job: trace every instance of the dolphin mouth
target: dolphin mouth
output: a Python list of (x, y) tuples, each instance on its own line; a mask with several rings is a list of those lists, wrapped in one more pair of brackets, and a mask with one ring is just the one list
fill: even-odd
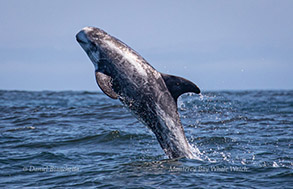
[(80, 32), (76, 34), (76, 40), (81, 44), (87, 44), (88, 42), (87, 36), (85, 32), (83, 30), (81, 31)]
[(86, 44), (87, 42), (84, 41), (77, 36), (76, 37), (77, 42), (82, 44)]

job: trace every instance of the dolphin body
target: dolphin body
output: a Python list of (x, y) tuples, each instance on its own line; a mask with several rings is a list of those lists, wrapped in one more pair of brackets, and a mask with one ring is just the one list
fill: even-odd
[(200, 89), (192, 82), (180, 77), (161, 73), (156, 70), (140, 55), (124, 43), (116, 38), (108, 34), (104, 31), (98, 28), (92, 27), (84, 27), (76, 36), (77, 40), (95, 66), (95, 74), (97, 83), (103, 92), (112, 99), (119, 99), (137, 118), (151, 129), (155, 135), (161, 147), (169, 158), (179, 158), (184, 157), (192, 159), (197, 157), (193, 154), (193, 149), (186, 139), (177, 108), (177, 98), (182, 94), (188, 92), (200, 93)]

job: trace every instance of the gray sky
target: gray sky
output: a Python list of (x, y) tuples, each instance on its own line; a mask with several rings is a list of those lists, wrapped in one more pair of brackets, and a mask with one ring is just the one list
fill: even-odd
[(94, 76), (94, 67), (87, 56), (75, 40), (75, 34), (85, 26), (95, 26), (103, 29), (110, 34), (120, 39), (138, 52), (159, 71), (184, 77), (194, 82), (203, 90), (246, 89), (293, 89), (293, 1), (279, 0), (240, 0), (204, 1), (196, 0), (190, 1), (152, 0), (130, 1), (98, 0), (94, 1), (52, 0), (48, 1), (34, 0), (0, 0), (0, 89), (35, 90), (98, 90)]

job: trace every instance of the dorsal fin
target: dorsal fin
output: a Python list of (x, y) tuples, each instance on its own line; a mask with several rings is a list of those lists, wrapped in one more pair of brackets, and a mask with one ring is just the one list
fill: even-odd
[(199, 94), (200, 92), (200, 90), (195, 84), (188, 80), (181, 77), (165, 74), (161, 73), (166, 85), (174, 99), (176, 103), (179, 96), (185, 93), (189, 92), (193, 92)]
[(118, 97), (118, 96), (114, 91), (112, 87), (112, 80), (111, 76), (109, 76), (102, 72), (98, 71), (95, 72), (96, 78), (96, 80), (99, 86), (104, 93), (108, 96), (113, 99), (117, 99)]

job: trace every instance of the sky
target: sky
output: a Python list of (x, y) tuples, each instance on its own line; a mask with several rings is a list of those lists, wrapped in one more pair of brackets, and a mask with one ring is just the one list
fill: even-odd
[(125, 0), (121, 1), (117, 0), (52, 0), (48, 1), (38, 0), (0, 0), (0, 90), (77, 90), (100, 91), (95, 81), (93, 65), (85, 53), (76, 41), (75, 36), (83, 27), (94, 26), (102, 29), (126, 43), (141, 55), (160, 72), (179, 76), (189, 79), (199, 86), (203, 90), (234, 90), (293, 89), (293, 0), (225, 0), (220, 1), (186, 0), (182, 1), (176, 0)]

